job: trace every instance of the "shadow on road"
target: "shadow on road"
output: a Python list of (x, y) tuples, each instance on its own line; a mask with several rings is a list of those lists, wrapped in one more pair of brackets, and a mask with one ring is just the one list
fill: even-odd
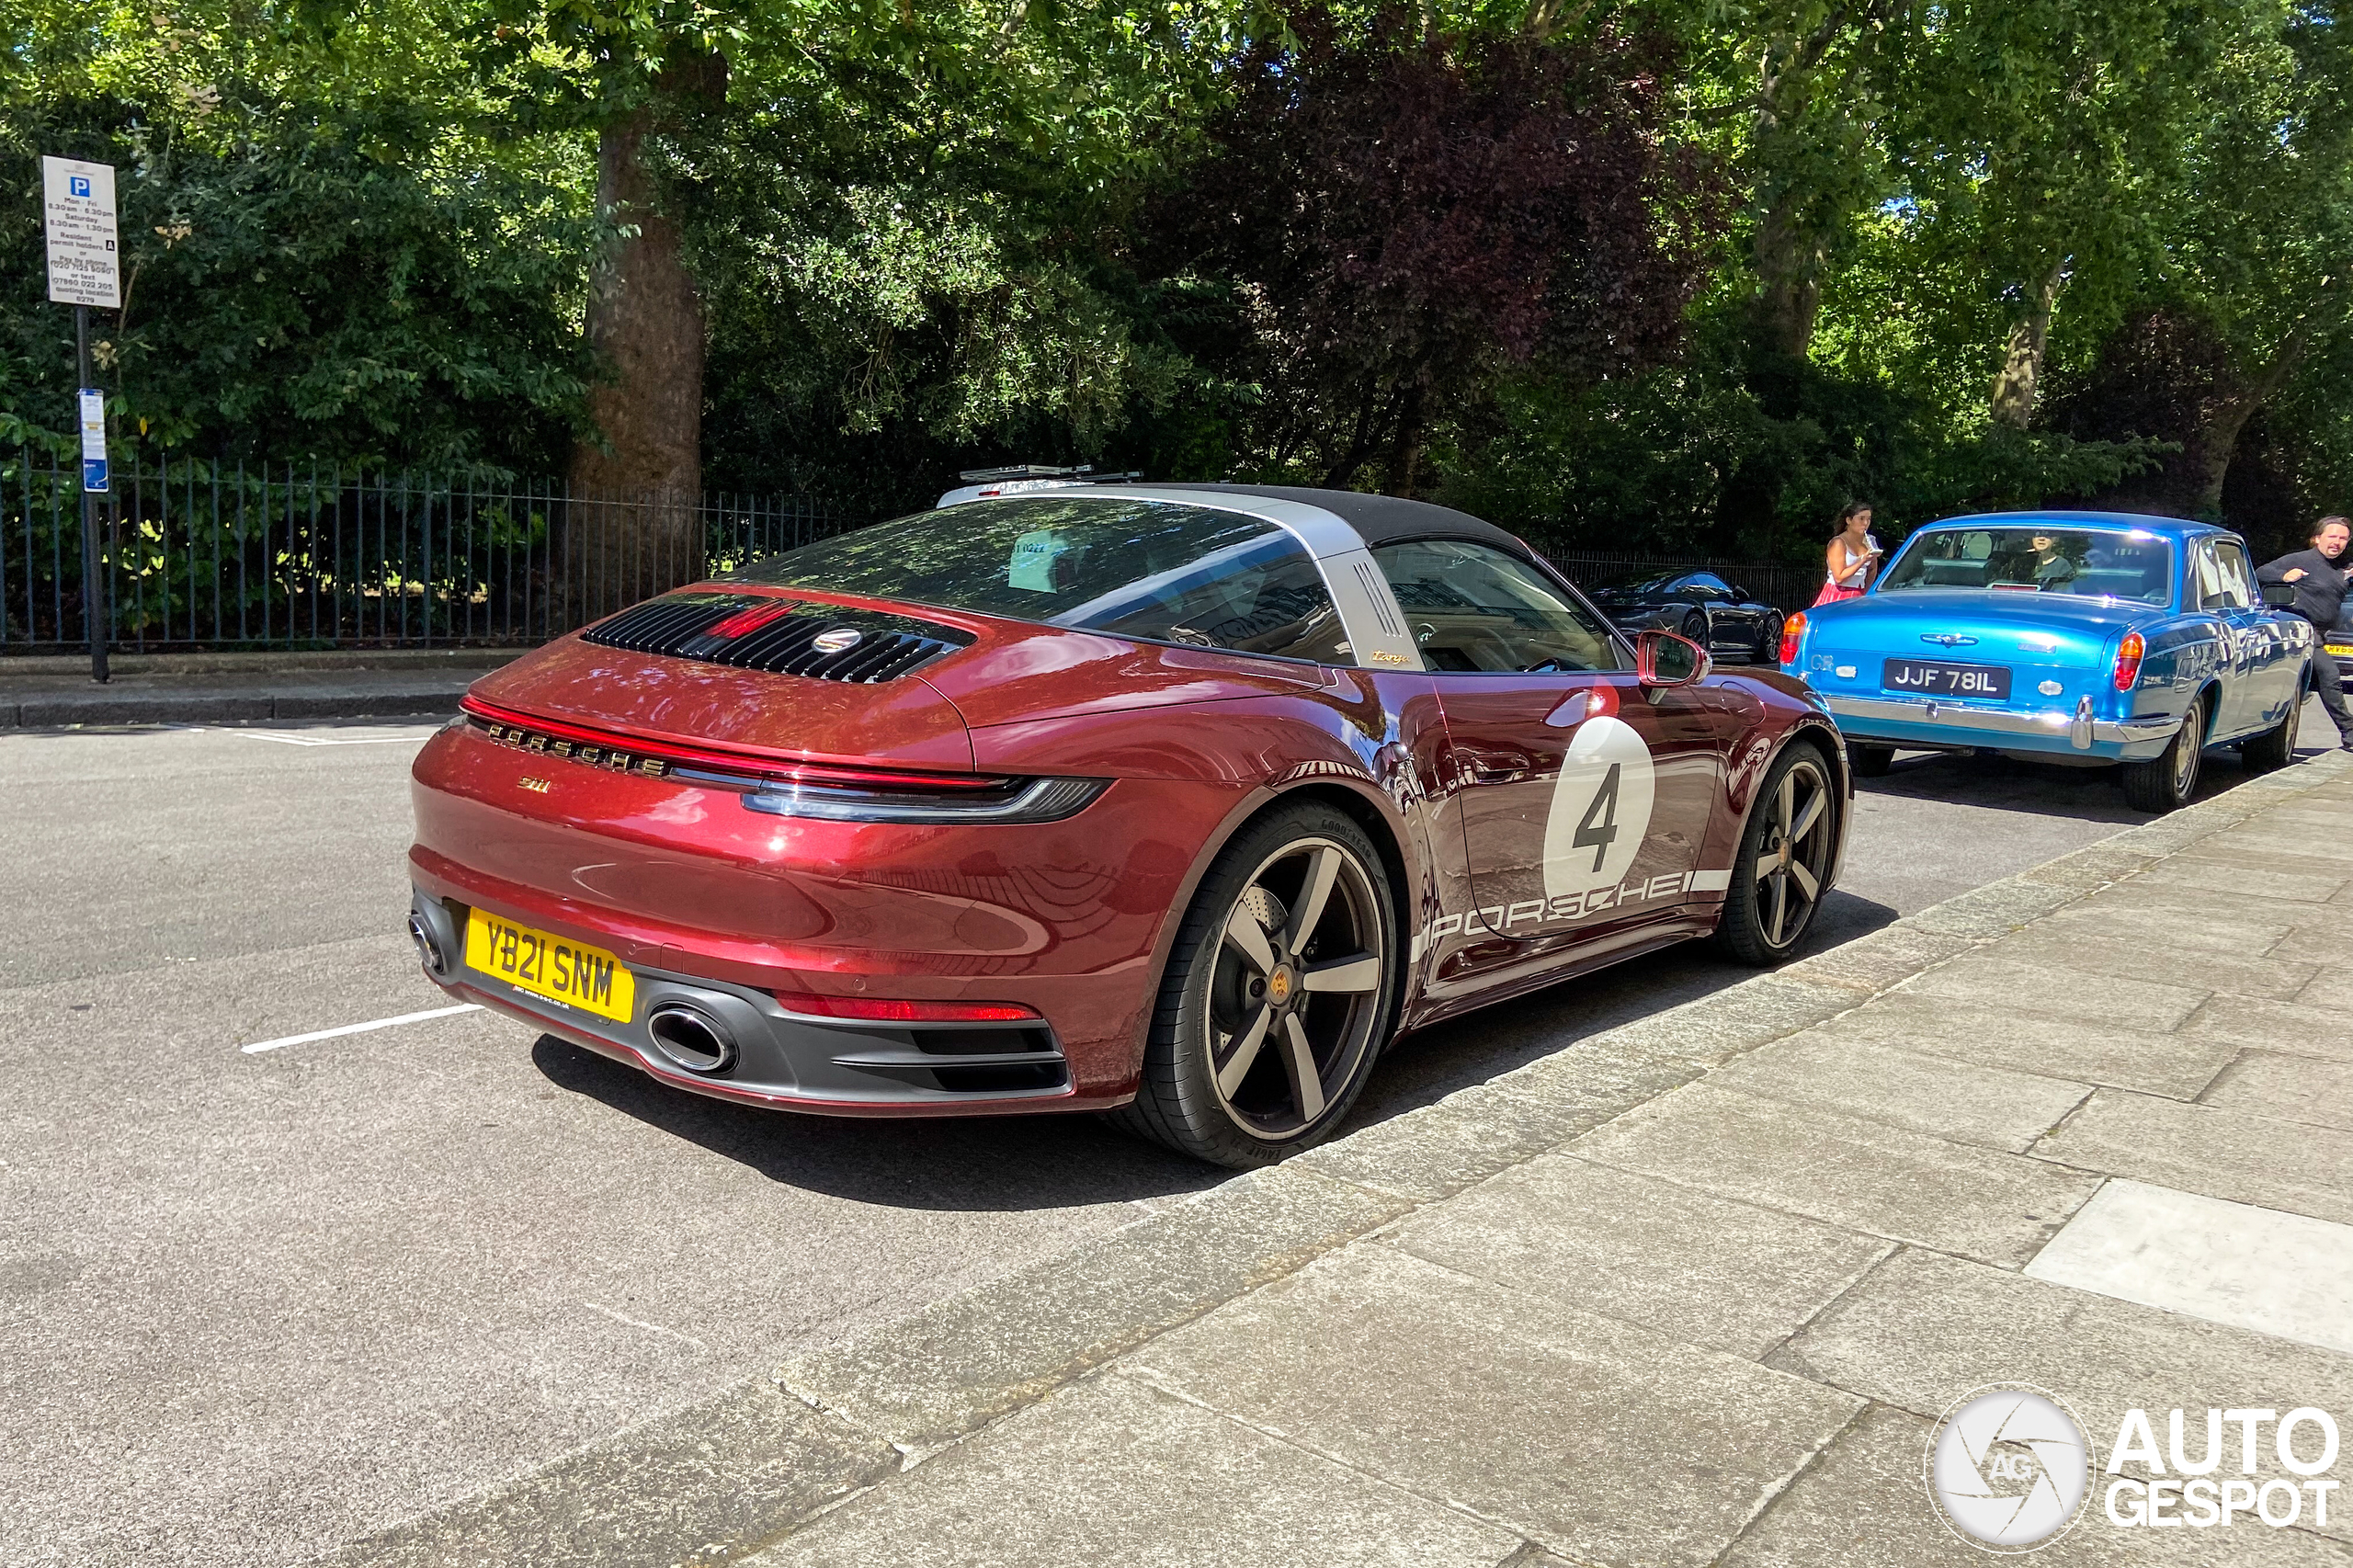
[(552, 1036), (541, 1036), (532, 1049), (533, 1062), (550, 1082), (790, 1186), (881, 1206), (958, 1211), (1021, 1210), (1164, 1199), (1207, 1189), (1229, 1175), (1129, 1137), (1094, 1116), (1063, 1114), (962, 1119), (848, 1119), (800, 1114), (724, 1102), (686, 1093)]

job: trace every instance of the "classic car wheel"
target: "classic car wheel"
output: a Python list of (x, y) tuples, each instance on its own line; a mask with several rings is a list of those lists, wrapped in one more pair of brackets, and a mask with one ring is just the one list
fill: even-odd
[(1812, 745), (1798, 742), (1788, 748), (1767, 777), (1743, 835), (1716, 938), (1737, 959), (1752, 964), (1774, 963), (1790, 955), (1803, 938), (1827, 889), (1837, 829), (1836, 798), (1827, 762)]
[(1195, 1157), (1240, 1169), (1270, 1164), (1321, 1142), (1346, 1115), (1393, 1023), (1394, 897), (1375, 848), (1357, 824), (1328, 806), (1310, 802), (1276, 812), (1245, 829), (1217, 858), (1187, 915), (1164, 977), (1137, 1098), (1112, 1117), (1131, 1131)]
[(1891, 769), (1895, 748), (1889, 745), (1850, 744), (1847, 749), (1852, 768), (1857, 777), (1876, 778), (1886, 776)]
[(2152, 812), (2166, 812), (2187, 804), (2195, 791), (2206, 728), (2208, 703), (2202, 697), (2194, 703), (2188, 714), (2163, 753), (2147, 762), (2127, 762), (2120, 767), (2121, 780), (2128, 803), (2137, 810)]
[(2309, 688), (2300, 684), (2293, 700), (2279, 722), (2270, 730), (2241, 743), (2239, 748), (2243, 763), (2251, 771), (2260, 773), (2272, 771), (2286, 766), (2293, 760), (2299, 736), (2300, 718)]

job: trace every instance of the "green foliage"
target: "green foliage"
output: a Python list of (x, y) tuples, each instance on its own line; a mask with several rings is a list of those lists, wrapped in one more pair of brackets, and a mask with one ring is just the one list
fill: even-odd
[[(1894, 528), (1962, 508), (2109, 500), (2213, 512), (2261, 532), (2353, 500), (2353, 49), (2334, 0), (2006, 0), (1923, 6), (1913, 0), (1469, 0), (1403, 12), (1369, 0), (1275, 9), (1244, 0), (803, 0), (748, 6), (671, 0), (178, 0), (163, 14), (111, 1), (24, 0), (0, 22), (0, 444), (61, 439), (68, 422), (71, 313), (43, 302), (35, 159), (57, 152), (120, 166), (130, 309), (97, 331), (119, 434), (170, 451), (562, 469), (597, 370), (582, 342), (601, 129), (636, 116), (710, 320), (703, 468), (713, 487), (809, 490), (848, 510), (902, 510), (981, 461), (1086, 460), (1176, 477), (1350, 474), (1479, 510), (1557, 544), (1809, 559), (1840, 503), (1865, 494)], [(2041, 411), (2021, 430), (1988, 419), (1996, 372), (2049, 285)], [(1582, 165), (1544, 186), (1523, 157), (1483, 174), (1483, 148), (1571, 120)]]

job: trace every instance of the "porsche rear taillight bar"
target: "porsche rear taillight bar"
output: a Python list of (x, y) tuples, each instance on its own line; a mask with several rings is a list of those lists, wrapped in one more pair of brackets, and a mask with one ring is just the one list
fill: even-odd
[(940, 774), (757, 757), (721, 748), (648, 741), (512, 711), (468, 696), (460, 702), (464, 714), (503, 744), (630, 773), (730, 789), (741, 792), (745, 808), (767, 814), (855, 823), (930, 824), (1035, 824), (1063, 820), (1087, 806), (1109, 786), (1101, 778)]

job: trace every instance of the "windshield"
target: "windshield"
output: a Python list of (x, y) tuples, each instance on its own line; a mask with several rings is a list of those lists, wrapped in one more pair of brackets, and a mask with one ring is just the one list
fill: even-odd
[(1202, 506), (1139, 499), (1040, 496), (973, 502), (877, 524), (759, 562), (738, 575), (741, 580), (896, 599), (1145, 640), (1336, 663), (1352, 663), (1321, 571), (1292, 535), (1255, 517)]
[(1965, 588), (2122, 599), (2164, 606), (2172, 602), (2175, 567), (2171, 542), (2143, 530), (2026, 526), (1936, 529), (1915, 535), (1877, 587), (1881, 594), (1925, 588)]

